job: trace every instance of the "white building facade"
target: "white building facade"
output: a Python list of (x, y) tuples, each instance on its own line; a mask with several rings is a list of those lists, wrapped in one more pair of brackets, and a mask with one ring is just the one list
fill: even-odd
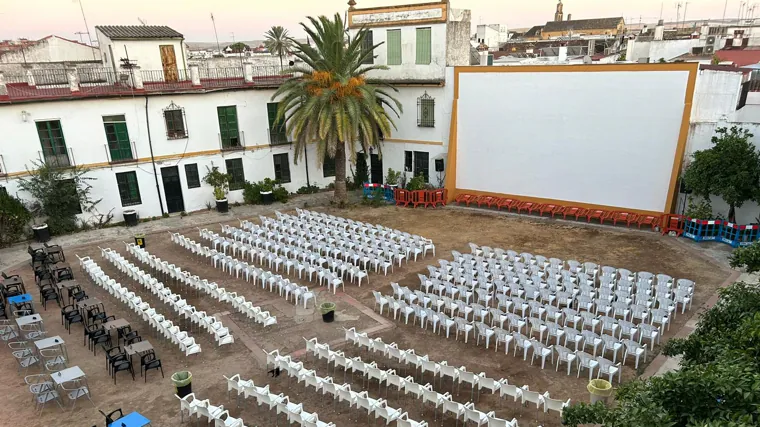
[(123, 59), (135, 62), (143, 70), (164, 71), (167, 80), (187, 69), (187, 55), (185, 50), (184, 35), (166, 26), (96, 26), (96, 33), (103, 65), (112, 69), (116, 72), (118, 71)]

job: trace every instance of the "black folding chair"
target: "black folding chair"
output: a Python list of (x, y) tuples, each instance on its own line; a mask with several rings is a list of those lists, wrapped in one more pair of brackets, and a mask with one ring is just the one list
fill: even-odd
[(162, 375), (163, 379), (164, 375), (160, 359), (156, 358), (155, 353), (151, 351), (141, 356), (141, 376), (143, 376), (143, 369), (144, 371), (144, 382), (147, 382), (147, 374), (148, 370), (155, 369), (159, 369)]

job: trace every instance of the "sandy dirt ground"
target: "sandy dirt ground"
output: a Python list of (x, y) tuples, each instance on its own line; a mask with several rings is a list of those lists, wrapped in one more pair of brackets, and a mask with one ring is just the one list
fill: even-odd
[[(549, 361), (543, 371), (538, 360), (532, 365), (518, 357), (468, 342), (449, 340), (417, 325), (407, 325), (371, 311), (375, 303), (371, 290), (391, 294), (391, 282), (419, 289), (418, 273), (425, 273), (427, 264), (436, 264), (438, 259), (451, 259), (451, 249), (469, 253), (468, 242), (564, 259), (572, 259), (696, 280), (697, 288), (692, 310), (677, 316), (662, 341), (672, 336), (729, 275), (727, 271), (667, 237), (649, 232), (639, 232), (490, 214), (457, 209), (415, 210), (391, 207), (375, 208), (356, 207), (348, 210), (326, 210), (340, 216), (381, 224), (434, 239), (437, 254), (396, 268), (386, 276), (373, 273), (360, 289), (352, 283), (335, 296), (318, 289), (317, 302), (331, 301), (337, 304), (336, 322), (325, 324), (310, 302), (306, 310), (256, 286), (222, 272), (171, 242), (167, 233), (147, 235), (147, 251), (249, 299), (278, 317), (278, 324), (266, 329), (234, 311), (232, 306), (195, 293), (175, 283), (163, 282), (199, 309), (216, 315), (231, 330), (237, 342), (217, 348), (211, 335), (197, 329), (191, 333), (202, 346), (202, 353), (187, 357), (168, 341), (157, 336), (142, 319), (89, 280), (75, 267), (75, 276), (89, 296), (102, 300), (108, 314), (125, 320), (154, 346), (162, 362), (165, 378), (157, 371), (149, 371), (147, 379), (141, 378), (137, 358), (135, 382), (127, 372), (119, 372), (115, 381), (108, 375), (102, 348), (90, 352), (83, 343), (83, 328), (79, 324), (72, 326), (70, 335), (61, 324), (60, 309), (55, 303), (48, 303), (47, 311), (37, 302), (49, 336), (60, 335), (67, 343), (69, 366), (79, 366), (86, 372), (94, 404), (80, 398), (72, 412), (70, 400), (64, 398), (65, 412), (50, 403), (39, 416), (33, 412), (32, 397), (8, 349), (0, 353), (5, 372), (0, 381), (0, 393), (6, 403), (0, 407), (0, 425), (52, 426), (73, 427), (105, 425), (99, 412), (122, 408), (124, 412), (139, 411), (159, 427), (179, 424), (179, 407), (170, 378), (172, 372), (191, 370), (195, 395), (227, 408), (233, 416), (242, 417), (250, 427), (276, 425), (274, 413), (250, 400), (237, 407), (234, 396), (228, 400), (226, 380), (221, 376), (239, 374), (259, 385), (270, 384), (272, 392), (288, 394), (292, 402), (302, 402), (306, 411), (319, 413), (320, 419), (341, 426), (367, 424), (366, 413), (335, 402), (328, 396), (319, 395), (284, 375), (269, 379), (262, 363), (263, 350), (280, 349), (281, 353), (301, 352), (304, 347), (303, 338), (317, 337), (320, 342), (341, 342), (344, 328), (375, 331), (386, 342), (396, 342), (400, 348), (413, 348), (420, 354), (496, 378), (551, 394), (552, 398), (588, 400), (586, 370), (576, 379), (576, 369), (567, 377), (564, 364), (557, 373)], [(460, 402), (476, 401), (476, 408), (504, 418), (518, 418), (521, 425), (560, 425), (558, 417), (485, 394), (475, 397), (465, 383), (459, 390), (449, 379), (442, 382), (416, 374), (417, 382), (431, 382), (439, 392), (450, 392)], [(348, 373), (345, 380), (356, 390), (369, 390), (371, 396), (386, 398), (390, 407), (403, 408), (413, 420), (426, 420), (432, 425), (455, 425), (455, 420), (410, 397)], [(110, 247), (128, 256), (121, 240), (66, 249), (67, 260), (76, 265), (76, 256), (91, 256), (113, 278), (146, 298), (152, 307), (174, 319), (172, 310), (100, 257), (99, 247)], [(403, 373), (404, 368), (378, 354), (369, 354), (349, 344), (340, 343), (343, 352)], [(321, 376), (330, 375), (342, 383), (344, 374), (315, 359), (299, 357)], [(38, 299), (31, 269), (27, 264), (13, 272), (22, 275), (29, 291)], [(637, 375), (630, 357), (623, 369), (624, 382)], [(639, 374), (660, 350), (658, 345), (639, 366)], [(197, 228), (176, 230), (199, 240)], [(315, 284), (290, 275), (291, 279), (314, 288)], [(32, 367), (27, 374), (40, 373), (39, 367)], [(180, 320), (183, 329), (190, 329), (190, 324)], [(279, 416), (279, 424), (287, 423), (284, 416)], [(220, 231), (219, 224), (208, 228)]]

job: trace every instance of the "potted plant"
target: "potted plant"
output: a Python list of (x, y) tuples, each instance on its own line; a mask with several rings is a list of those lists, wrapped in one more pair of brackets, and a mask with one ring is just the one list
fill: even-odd
[(386, 184), (392, 187), (397, 187), (398, 185), (401, 174), (401, 172), (393, 170), (392, 168), (389, 168), (387, 173), (386, 180)]
[(265, 178), (260, 184), (260, 189), (261, 199), (263, 204), (269, 204), (273, 203), (274, 199), (273, 192), (275, 188), (276, 182), (269, 178)]
[(217, 166), (214, 166), (210, 168), (207, 165), (207, 173), (204, 177), (204, 182), (210, 185), (214, 188), (213, 193), (216, 200), (217, 212), (224, 213), (228, 211), (228, 201), (226, 197), (228, 191), (230, 176), (227, 174), (220, 172)]

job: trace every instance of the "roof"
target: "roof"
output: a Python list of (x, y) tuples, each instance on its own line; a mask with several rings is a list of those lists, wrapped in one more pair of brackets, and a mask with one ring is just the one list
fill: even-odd
[(33, 47), (43, 42), (52, 38), (56, 38), (67, 42), (79, 45), (93, 49), (97, 49), (93, 47), (78, 41), (65, 38), (60, 36), (54, 35), (49, 35), (37, 40), (23, 40), (17, 44), (11, 44), (8, 42), (0, 42), (0, 56), (12, 52)]
[(527, 32), (524, 33), (523, 37), (536, 37), (540, 34), (544, 27), (545, 26), (539, 25), (538, 26), (534, 26), (530, 28)]
[(760, 50), (755, 49), (727, 50), (723, 49), (715, 52), (715, 54), (722, 62), (729, 61), (738, 67), (742, 67), (748, 65), (760, 63)]
[(132, 26), (96, 26), (95, 28), (112, 40), (137, 39), (166, 39), (185, 38), (182, 34), (167, 26), (155, 26), (136, 25)]
[(615, 17), (611, 18), (601, 18), (564, 21), (553, 21), (547, 22), (543, 29), (543, 32), (560, 32), (579, 31), (597, 29), (617, 29), (618, 24), (624, 19), (621, 17)]

